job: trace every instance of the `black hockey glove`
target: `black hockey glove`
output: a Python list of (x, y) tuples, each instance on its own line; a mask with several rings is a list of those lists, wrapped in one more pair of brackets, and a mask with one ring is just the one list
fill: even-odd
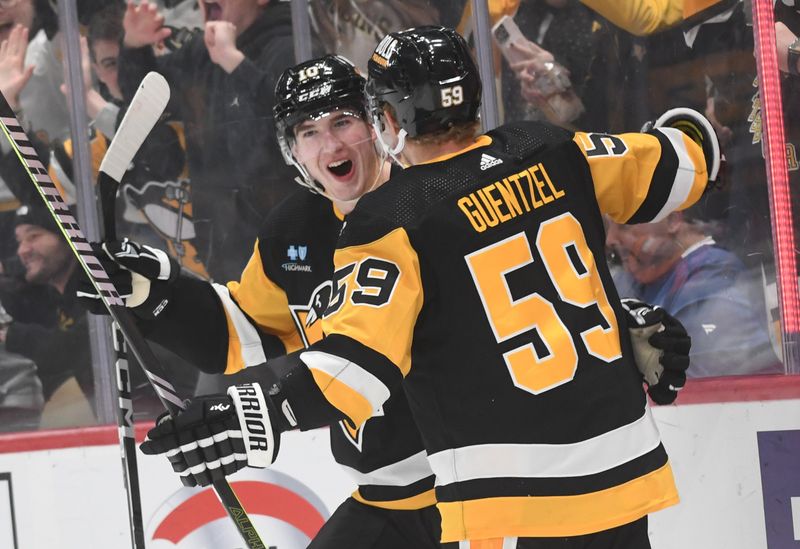
[(148, 432), (147, 439), (141, 445), (141, 450), (148, 455), (165, 454), (185, 486), (206, 486), (231, 474), (246, 466), (264, 468), (272, 464), (279, 452), (280, 432), (274, 423), (276, 413), (269, 399), (265, 397), (259, 384), (239, 384), (229, 388), (227, 395), (210, 395), (195, 397), (174, 419), (166, 414), (160, 417), (155, 427)]
[(622, 299), (621, 303), (627, 314), (627, 320), (637, 366), (648, 386), (648, 393), (653, 401), (658, 404), (670, 404), (676, 399), (678, 391), (686, 384), (686, 371), (689, 365), (689, 352), (691, 345), (691, 339), (682, 324), (660, 307), (652, 306), (634, 299)]
[[(93, 251), (128, 307), (138, 316), (143, 319), (152, 319), (162, 312), (169, 302), (171, 294), (169, 285), (176, 280), (180, 272), (179, 264), (163, 250), (140, 244), (125, 239), (121, 241), (111, 241), (100, 243), (92, 243)], [(107, 312), (93, 285), (88, 280), (80, 282), (76, 293), (79, 299), (89, 311), (95, 314), (106, 314)]]

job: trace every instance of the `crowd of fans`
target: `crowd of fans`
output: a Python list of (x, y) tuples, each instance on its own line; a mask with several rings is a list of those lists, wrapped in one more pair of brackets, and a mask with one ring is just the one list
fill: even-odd
[[(773, 309), (774, 265), (766, 173), (761, 147), (761, 118), (750, 1), (720, 0), (695, 11), (696, 2), (672, 0), (661, 10), (626, 10), (626, 2), (603, 0), (487, 0), (501, 120), (542, 119), (571, 129), (615, 133), (634, 131), (672, 107), (690, 107), (706, 113), (719, 133), (727, 160), (722, 185), (695, 207), (648, 226), (607, 226), (608, 256), (620, 294), (665, 307), (685, 324), (693, 339), (690, 378), (783, 372)], [(79, 2), (83, 83), (94, 174), (142, 77), (152, 69), (166, 76), (173, 94), (168, 109), (125, 175), (117, 206), (121, 235), (168, 250), (185, 269), (206, 280), (236, 280), (250, 254), (260, 223), (273, 206), (295, 189), (295, 171), (282, 160), (271, 117), (276, 76), (295, 62), (289, 2), (278, 0), (143, 0), (126, 4), (121, 0)], [(0, 156), (0, 431), (95, 423), (93, 371), (92, 360), (84, 311), (77, 307), (72, 289), (83, 275), (7, 144), (1, 143)], [(4, 0), (0, 5), (0, 89), (23, 123), (55, 181), (72, 205), (77, 201), (63, 64), (65, 44), (52, 4), (45, 0)], [(472, 2), (463, 0), (309, 0), (313, 51), (343, 54), (364, 70), (370, 52), (385, 32), (437, 22), (456, 28), (474, 44)], [(788, 164), (793, 193), (800, 189), (796, 95), (800, 89), (800, 13), (792, 1), (775, 1), (777, 48), (783, 88)], [(187, 396), (197, 380), (177, 358), (159, 350)], [(138, 379), (138, 409), (152, 415), (158, 406), (143, 379)]]

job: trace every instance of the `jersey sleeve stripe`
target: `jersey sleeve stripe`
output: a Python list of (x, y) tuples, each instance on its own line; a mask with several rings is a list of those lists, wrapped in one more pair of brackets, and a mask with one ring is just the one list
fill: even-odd
[(380, 379), (350, 360), (335, 355), (320, 351), (308, 351), (300, 354), (300, 358), (308, 367), (323, 394), (330, 403), (349, 417), (358, 428), (378, 410), (389, 397), (390, 393), (389, 389)]
[(679, 166), (679, 160), (678, 153), (667, 135), (655, 129), (650, 135), (658, 139), (660, 147), (660, 157), (651, 176), (651, 180), (646, 197), (634, 214), (624, 222), (630, 224), (650, 222), (662, 211), (671, 194)]
[(474, 500), (437, 504), (442, 520), (442, 542), (454, 542), (465, 538), (478, 539), (503, 536), (536, 537), (563, 537), (581, 535), (607, 530), (636, 520), (645, 515), (675, 504), (679, 501), (670, 464), (664, 466), (646, 475), (612, 488), (580, 495), (539, 497), (493, 497)]
[(687, 139), (682, 131), (672, 128), (660, 128), (655, 131), (661, 131), (669, 140), (678, 157), (678, 165), (669, 195), (663, 207), (652, 221), (656, 222), (661, 220), (687, 202), (689, 196), (694, 187), (694, 184), (700, 170), (695, 162), (690, 156), (685, 142)]
[(229, 289), (215, 282), (212, 286), (220, 300), (224, 309), (228, 326), (229, 337), (228, 354), (225, 374), (231, 374), (239, 371), (247, 367), (265, 363), (266, 358), (258, 332), (230, 296)]
[(466, 446), (435, 453), (429, 456), (430, 465), (436, 475), (438, 486), (478, 479), (513, 477), (571, 477), (586, 476), (607, 471), (630, 461), (651, 451), (660, 445), (660, 436), (649, 409), (645, 409), (645, 413), (634, 422), (590, 439), (570, 444), (485, 444), (474, 446)]
[(427, 459), (427, 453), (423, 450), (404, 459), (366, 473), (357, 470), (343, 464), (339, 465), (360, 485), (406, 486), (432, 476), (432, 471)]
[(697, 202), (705, 191), (708, 184), (708, 170), (706, 161), (701, 147), (694, 142), (687, 135), (683, 134), (681, 136), (683, 140), (687, 154), (690, 158), (696, 168), (693, 179), (692, 187), (687, 196), (686, 200), (675, 209), (682, 210), (691, 206)]

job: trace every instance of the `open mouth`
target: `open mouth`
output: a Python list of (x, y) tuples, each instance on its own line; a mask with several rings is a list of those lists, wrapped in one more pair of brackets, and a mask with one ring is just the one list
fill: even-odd
[(212, 2), (204, 2), (206, 17), (206, 21), (216, 21), (221, 20), (222, 14), (222, 7), (218, 3)]
[(339, 178), (343, 178), (348, 176), (352, 173), (354, 166), (353, 161), (345, 159), (332, 162), (327, 166), (328, 170), (335, 176)]
[(3, 36), (4, 38), (10, 33), (14, 26), (14, 21), (5, 21), (7, 22), (0, 23), (0, 36)]

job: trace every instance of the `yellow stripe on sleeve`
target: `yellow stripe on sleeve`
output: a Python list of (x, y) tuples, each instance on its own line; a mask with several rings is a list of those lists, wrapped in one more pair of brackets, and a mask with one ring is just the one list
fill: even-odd
[(327, 400), (335, 407), (342, 412), (353, 421), (355, 425), (360, 426), (373, 415), (373, 408), (370, 402), (356, 390), (338, 379), (321, 370), (309, 366), (312, 376)]

